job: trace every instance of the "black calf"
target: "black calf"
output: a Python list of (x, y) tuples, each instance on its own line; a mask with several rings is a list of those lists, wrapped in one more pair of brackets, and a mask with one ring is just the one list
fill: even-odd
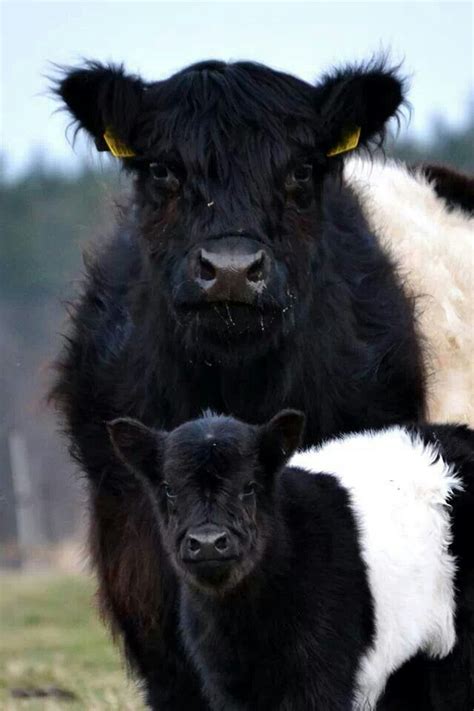
[[(469, 549), (474, 529), (474, 441), (474, 435), (464, 428), (398, 428), (349, 436), (294, 455), (287, 467), (283, 468), (300, 442), (303, 420), (301, 414), (286, 410), (262, 427), (250, 426), (229, 418), (211, 416), (181, 426), (169, 434), (150, 430), (132, 420), (115, 420), (109, 428), (118, 457), (145, 483), (155, 510), (155, 523), (180, 584), (180, 626), (184, 644), (198, 672), (212, 710), (330, 711), (373, 708), (406, 710), (415, 708), (465, 711), (473, 706), (473, 556)], [(384, 699), (380, 702), (388, 677), (418, 652), (419, 690), (407, 689), (403, 670), (391, 682)], [(455, 683), (438, 682), (437, 673), (454, 675)]]

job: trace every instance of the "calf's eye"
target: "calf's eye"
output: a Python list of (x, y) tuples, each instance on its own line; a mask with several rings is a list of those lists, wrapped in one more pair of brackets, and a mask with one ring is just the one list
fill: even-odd
[(158, 162), (153, 162), (149, 164), (150, 173), (157, 186), (158, 187), (170, 192), (177, 192), (180, 186), (180, 181), (166, 163)]
[(171, 486), (167, 483), (164, 483), (163, 486), (165, 493), (166, 497), (170, 500), (174, 500), (177, 496), (175, 492)]
[(255, 494), (256, 488), (256, 482), (252, 481), (248, 481), (245, 485), (242, 490), (242, 497), (247, 497), (252, 496)]

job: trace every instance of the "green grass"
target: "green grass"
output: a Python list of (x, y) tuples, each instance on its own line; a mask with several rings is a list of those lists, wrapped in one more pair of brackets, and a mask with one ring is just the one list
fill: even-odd
[[(6, 711), (51, 711), (59, 709), (100, 711), (104, 709), (123, 711), (141, 711), (143, 706), (132, 681), (127, 678), (118, 653), (98, 618), (93, 602), (93, 584), (86, 577), (44, 574), (18, 575), (5, 574), (0, 576), (0, 708)], [(54, 687), (73, 693), (77, 699), (73, 701), (61, 701), (57, 699), (25, 700), (12, 698), (12, 688), (32, 689)]]

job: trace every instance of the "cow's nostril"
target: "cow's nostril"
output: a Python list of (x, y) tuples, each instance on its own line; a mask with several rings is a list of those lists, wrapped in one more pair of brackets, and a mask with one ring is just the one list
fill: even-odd
[(193, 537), (189, 537), (188, 542), (188, 547), (191, 553), (192, 552), (196, 552), (200, 550), (201, 545), (199, 541), (195, 538)]
[(202, 251), (198, 258), (198, 276), (201, 280), (206, 281), (212, 281), (216, 279), (216, 270), (213, 264), (203, 256)]
[(247, 280), (250, 282), (256, 282), (264, 280), (264, 254), (261, 250), (257, 255), (256, 259), (250, 266), (247, 271)]
[(217, 550), (222, 553), (227, 551), (228, 547), (228, 539), (226, 534), (223, 534), (217, 538), (214, 544), (214, 545), (216, 549)]

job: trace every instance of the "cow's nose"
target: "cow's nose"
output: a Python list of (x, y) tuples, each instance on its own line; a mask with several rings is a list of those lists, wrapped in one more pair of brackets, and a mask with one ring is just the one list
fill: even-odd
[(216, 527), (206, 527), (198, 529), (192, 529), (188, 531), (184, 543), (183, 558), (189, 561), (198, 562), (214, 560), (226, 560), (234, 556), (233, 546), (229, 535), (226, 530)]
[(205, 294), (208, 301), (223, 301), (247, 303), (252, 303), (256, 297), (265, 287), (269, 272), (269, 258), (263, 249), (251, 253), (221, 252), (216, 252), (201, 248), (195, 255), (194, 273), (196, 282)]

